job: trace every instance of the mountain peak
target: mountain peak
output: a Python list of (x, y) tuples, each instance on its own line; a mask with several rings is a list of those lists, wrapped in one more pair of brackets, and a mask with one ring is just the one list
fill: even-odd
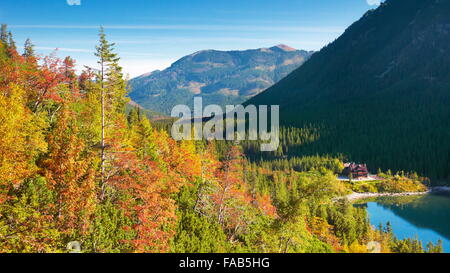
[(191, 105), (194, 96), (202, 95), (206, 104), (216, 104), (222, 106), (239, 104), (256, 95), (268, 88), (288, 74), (302, 65), (313, 53), (298, 50), (282, 45), (277, 47), (242, 50), (223, 51), (215, 50), (203, 50), (181, 58), (165, 70), (158, 73), (153, 73), (146, 77), (135, 78), (130, 81), (131, 92), (130, 97), (145, 108), (169, 114), (170, 109), (179, 104)]
[(284, 44), (281, 44), (277, 45), (271, 48), (272, 49), (280, 49), (287, 52), (297, 51), (297, 49), (291, 47)]

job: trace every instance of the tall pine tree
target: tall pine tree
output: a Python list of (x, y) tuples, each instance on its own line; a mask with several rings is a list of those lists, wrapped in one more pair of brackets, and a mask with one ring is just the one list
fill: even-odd
[(31, 40), (32, 39), (27, 38), (24, 45), (24, 51), (23, 56), (27, 58), (35, 55), (34, 49), (34, 45)]
[[(127, 101), (126, 97), (126, 82), (123, 78), (122, 68), (120, 67), (119, 62), (120, 58), (113, 52), (115, 44), (107, 41), (105, 32), (102, 26), (99, 33), (99, 44), (96, 48), (95, 56), (98, 56), (99, 71), (98, 69), (97, 83), (100, 90), (101, 112), (101, 182), (103, 190), (102, 197), (104, 194), (106, 189), (107, 179), (108, 148), (115, 146), (113, 143), (107, 143), (107, 141), (111, 141), (118, 132), (117, 128), (113, 128), (119, 119), (120, 119)], [(111, 131), (111, 135), (106, 134)]]
[(106, 75), (107, 69), (110, 64), (118, 61), (117, 55), (112, 52), (114, 44), (110, 43), (106, 40), (106, 35), (102, 26), (99, 35), (100, 39), (99, 44), (96, 48), (95, 56), (99, 57), (98, 63), (100, 66), (99, 77), (99, 81), (101, 89), (101, 147), (101, 174), (102, 184), (105, 184), (106, 144), (105, 138), (106, 136), (105, 132), (106, 128), (106, 94), (105, 87)]
[(0, 35), (0, 39), (3, 44), (6, 45), (8, 44), (8, 37), (7, 26), (6, 24), (2, 24), (1, 26)]

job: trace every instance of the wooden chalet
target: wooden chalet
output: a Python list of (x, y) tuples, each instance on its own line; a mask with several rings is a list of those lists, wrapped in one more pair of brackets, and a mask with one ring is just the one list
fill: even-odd
[(352, 176), (355, 179), (364, 178), (368, 178), (369, 176), (369, 171), (366, 164), (346, 163), (342, 174), (348, 177)]

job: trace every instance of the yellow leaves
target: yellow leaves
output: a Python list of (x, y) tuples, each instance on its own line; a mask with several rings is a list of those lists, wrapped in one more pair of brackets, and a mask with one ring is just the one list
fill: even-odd
[(44, 118), (31, 112), (25, 105), (25, 93), (22, 89), (15, 85), (11, 84), (8, 89), (8, 95), (4, 94), (0, 94), (0, 183), (7, 187), (14, 185), (17, 187), (24, 179), (35, 174), (37, 168), (34, 162), (38, 154), (46, 151), (47, 147), (44, 136), (44, 129), (48, 126)]
[(333, 230), (334, 227), (328, 223), (325, 219), (318, 217), (313, 217), (308, 223), (308, 228), (311, 234), (315, 235), (318, 239), (330, 245), (334, 248), (335, 251), (339, 251), (342, 249), (338, 238), (334, 235)]
[(424, 192), (428, 189), (427, 188), (421, 181), (412, 179), (404, 176), (401, 176), (397, 175), (393, 177), (389, 177), (386, 179), (381, 181), (378, 185), (379, 191), (382, 192), (400, 193), (403, 192)]
[(154, 139), (156, 147), (158, 162), (165, 168), (175, 173), (184, 182), (192, 183), (193, 182), (202, 175), (202, 167), (201, 165), (202, 161), (200, 155), (195, 152), (195, 146), (193, 142), (182, 142), (179, 144), (168, 136), (167, 132), (159, 131), (154, 131)]
[(93, 154), (85, 151), (86, 147), (85, 143), (77, 136), (78, 130), (75, 121), (74, 113), (64, 107), (60, 113), (57, 125), (49, 137), (50, 154), (44, 163), (46, 177), (52, 185), (52, 190), (56, 192), (58, 197), (56, 206), (58, 217), (58, 224), (60, 229), (65, 232), (69, 233), (75, 229), (82, 233), (88, 232), (91, 217), (95, 210), (96, 194), (95, 178), (96, 176), (93, 158)]
[(368, 253), (368, 251), (367, 246), (359, 244), (359, 243), (355, 241), (355, 242), (348, 246), (344, 247), (344, 249), (343, 251), (347, 253)]
[(142, 157), (149, 156), (155, 159), (156, 155), (156, 149), (154, 139), (154, 134), (153, 129), (148, 119), (144, 116), (138, 117), (130, 124), (132, 129), (128, 131), (130, 145), (137, 151), (138, 156)]

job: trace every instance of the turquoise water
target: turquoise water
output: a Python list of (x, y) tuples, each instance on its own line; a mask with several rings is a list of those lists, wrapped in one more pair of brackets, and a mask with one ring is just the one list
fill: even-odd
[(437, 243), (440, 238), (443, 242), (444, 251), (450, 254), (450, 196), (434, 195), (428, 195), (424, 196), (396, 197), (386, 197), (378, 198), (374, 201), (366, 202), (367, 209), (370, 219), (372, 225), (378, 227), (381, 223), (385, 226), (387, 222), (391, 223), (394, 233), (399, 239), (412, 238), (418, 237), (422, 241), (424, 246), (429, 242)]

